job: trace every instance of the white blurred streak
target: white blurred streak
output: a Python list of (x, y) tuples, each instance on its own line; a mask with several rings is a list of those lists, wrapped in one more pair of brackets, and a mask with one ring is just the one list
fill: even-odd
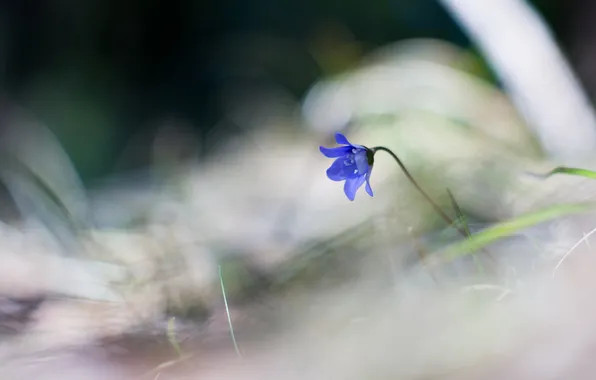
[[(23, 215), (26, 220), (40, 220), (50, 229), (60, 229), (57, 216), (60, 212), (69, 214), (61, 216), (69, 218), (79, 227), (88, 227), (89, 218), (86, 195), (81, 181), (74, 167), (67, 154), (52, 132), (44, 125), (33, 118), (25, 111), (6, 102), (3, 108), (4, 118), (0, 136), (0, 149), (19, 165), (13, 168), (9, 165), (5, 165), (0, 174)], [(57, 196), (65, 209), (56, 213), (56, 203), (48, 199), (48, 191)], [(36, 183), (32, 175), (48, 187), (44, 190)]]
[(40, 228), (33, 228), (20, 230), (1, 223), (0, 228), (0, 236), (2, 243), (0, 250), (0, 294), (11, 294), (17, 296), (39, 293), (57, 293), (75, 297), (106, 301), (113, 301), (121, 299), (107, 284), (122, 280), (124, 274), (122, 268), (96, 261), (63, 257), (59, 254), (63, 249), (55, 244), (54, 240), (47, 231)]
[(573, 157), (591, 153), (596, 147), (596, 121), (594, 112), (578, 82), (539, 15), (524, 0), (442, 0), (442, 2), (478, 45), (503, 82), (513, 101), (524, 116), (539, 138), (546, 152), (554, 157)]

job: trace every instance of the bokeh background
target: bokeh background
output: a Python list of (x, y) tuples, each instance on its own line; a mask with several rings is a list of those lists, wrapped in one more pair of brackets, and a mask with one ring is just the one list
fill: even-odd
[[(362, 57), (376, 48), (400, 40), (424, 37), (450, 41), (473, 55), (478, 72), (489, 80), (493, 78), (483, 58), (439, 2), (429, 0), (417, 1), (332, 2), (322, 1), (247, 2), (241, 1), (129, 1), (125, 3), (113, 1), (37, 1), (3, 2), (0, 9), (2, 20), (2, 88), (7, 96), (32, 112), (53, 131), (86, 182), (116, 171), (146, 165), (147, 142), (161, 123), (174, 120), (187, 126), (200, 137), (203, 153), (208, 155), (210, 132), (218, 128), (215, 139), (224, 139), (234, 135), (240, 127), (228, 119), (236, 97), (271, 91), (299, 100), (318, 79), (355, 66)], [(542, 15), (591, 94), (594, 81), (590, 45), (593, 37), (590, 2), (544, 0), (530, 2)]]
[[(576, 176), (539, 176), (560, 165), (596, 170), (596, 23), (596, 2), (551, 0), (281, 1), (23, 0), (0, 2), (0, 369), (0, 379), (339, 379), (593, 379), (596, 306), (596, 286), (590, 237), (594, 231), (596, 186), (593, 179)], [(344, 132), (353, 143), (392, 148), (426, 192), (464, 234), (440, 218), (388, 155), (377, 154), (371, 179), (374, 198), (361, 190), (353, 203), (346, 199), (342, 186), (324, 175), (332, 161), (320, 155), (319, 146), (334, 146), (334, 132)], [(472, 244), (485, 238), (481, 250)]]

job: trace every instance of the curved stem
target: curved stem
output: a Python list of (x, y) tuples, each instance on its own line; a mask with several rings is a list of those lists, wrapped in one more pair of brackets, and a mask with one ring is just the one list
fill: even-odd
[(387, 148), (382, 146), (380, 146), (371, 148), (374, 155), (378, 151), (383, 151), (390, 154), (400, 167), (409, 180), (423, 196), (432, 206), (435, 210), (447, 224), (454, 226), (458, 231), (461, 234), (465, 237), (469, 236), (464, 230), (457, 226), (451, 218), (444, 212), (420, 186), (407, 169), (403, 163), (394, 152)]

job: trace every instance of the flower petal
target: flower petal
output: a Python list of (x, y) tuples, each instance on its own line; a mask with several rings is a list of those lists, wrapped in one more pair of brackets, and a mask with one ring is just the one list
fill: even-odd
[(321, 146), (320, 145), (320, 150), (323, 155), (330, 158), (341, 157), (345, 155), (349, 152), (351, 148), (349, 147), (344, 146), (335, 148), (329, 148)]
[(337, 144), (349, 145), (350, 146), (352, 145), (344, 135), (338, 132), (335, 135), (335, 139)]
[(334, 181), (341, 181), (346, 179), (347, 177), (345, 171), (345, 167), (343, 158), (337, 158), (333, 163), (327, 170), (326, 173), (329, 179), (333, 180)]
[(370, 179), (372, 167), (371, 167), (368, 172), (365, 178), (366, 182), (366, 184), (365, 188), (367, 193), (372, 197), (373, 197), (373, 191), (372, 189), (369, 181)]
[(362, 150), (355, 154), (354, 158), (356, 167), (358, 171), (361, 175), (363, 175), (367, 174), (370, 170), (371, 169), (369, 164), (368, 163), (367, 154), (366, 150)]
[(347, 179), (344, 186), (344, 191), (349, 200), (352, 201), (356, 198), (355, 197), (357, 191), (362, 185), (365, 181), (365, 177), (363, 176), (359, 176), (359, 177)]

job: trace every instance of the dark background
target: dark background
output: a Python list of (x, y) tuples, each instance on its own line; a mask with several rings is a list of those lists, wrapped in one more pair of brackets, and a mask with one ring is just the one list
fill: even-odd
[[(160, 120), (185, 120), (202, 137), (225, 116), (226, 111), (221, 92), (231, 85), (248, 90), (280, 85), (299, 99), (316, 79), (349, 66), (370, 49), (398, 40), (415, 37), (430, 37), (450, 41), (464, 47), (473, 49), (464, 35), (435, 0), (353, 0), (349, 1), (307, 0), (266, 1), (227, 0), (223, 1), (157, 0), (17, 0), (2, 2), (0, 6), (0, 78), (3, 90), (10, 99), (30, 110), (53, 130), (64, 146), (85, 181), (100, 177), (119, 169), (134, 167), (134, 163), (117, 165), (121, 152), (139, 134), (151, 134)], [(562, 47), (591, 93), (596, 89), (594, 58), (592, 22), (596, 13), (596, 6), (587, 1), (538, 0), (533, 2), (549, 23)], [(337, 46), (353, 46), (342, 50)]]

